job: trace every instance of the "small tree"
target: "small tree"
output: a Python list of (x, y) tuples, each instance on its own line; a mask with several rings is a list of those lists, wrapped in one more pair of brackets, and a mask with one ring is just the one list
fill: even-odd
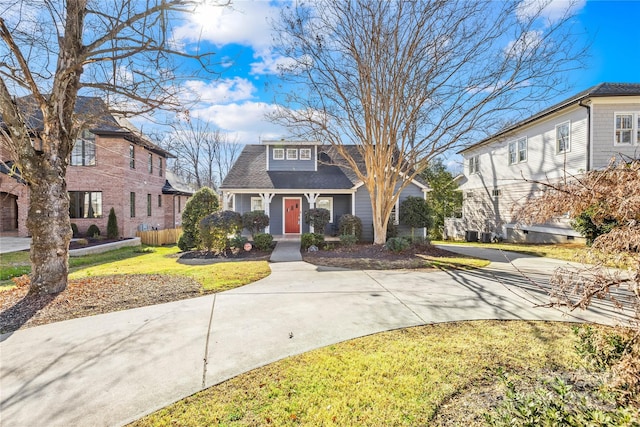
[(414, 228), (426, 228), (427, 230), (433, 226), (433, 219), (430, 208), (425, 199), (419, 197), (409, 196), (400, 204), (399, 219), (400, 223), (411, 227), (411, 234), (414, 239)]
[(228, 211), (217, 212), (207, 216), (200, 221), (199, 226), (200, 236), (202, 244), (207, 251), (218, 253), (224, 253), (229, 245), (229, 236), (237, 234), (242, 226), (242, 217), (238, 212)]
[(110, 210), (108, 218), (107, 229), (107, 237), (110, 239), (114, 239), (118, 237), (119, 233), (117, 221), (117, 218), (113, 206)]
[(441, 158), (437, 158), (428, 163), (428, 167), (420, 175), (428, 184), (431, 190), (428, 196), (428, 203), (432, 211), (434, 223), (430, 231), (431, 238), (436, 239), (443, 239), (444, 222), (445, 218), (454, 216), (462, 210), (462, 192), (460, 191), (452, 173), (448, 171)]
[(324, 234), (325, 227), (330, 221), (330, 213), (327, 209), (321, 208), (308, 209), (305, 213), (305, 223), (311, 225), (314, 229), (314, 233), (320, 234)]
[(197, 247), (201, 247), (201, 243), (199, 227), (200, 221), (208, 215), (218, 211), (219, 207), (218, 196), (209, 187), (203, 187), (194, 194), (186, 204), (182, 214), (182, 221), (183, 233), (179, 240), (178, 245), (181, 250), (185, 251)]
[(252, 211), (242, 214), (242, 226), (250, 232), (252, 239), (258, 233), (264, 232), (265, 227), (269, 226), (269, 216), (264, 213), (264, 211)]

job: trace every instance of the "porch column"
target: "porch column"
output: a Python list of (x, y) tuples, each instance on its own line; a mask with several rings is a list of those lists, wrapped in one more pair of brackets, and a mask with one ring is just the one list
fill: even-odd
[(231, 210), (231, 205), (234, 195), (234, 193), (228, 192), (223, 192), (223, 198), (224, 206), (224, 210)]
[[(261, 197), (265, 214), (270, 217), (270, 204), (272, 200), (275, 195), (275, 193), (259, 193), (260, 198)], [(265, 229), (265, 233), (269, 234), (270, 232), (270, 226), (268, 225)]]
[[(317, 199), (320, 195), (320, 193), (304, 193), (305, 196), (309, 204), (310, 209), (314, 209)], [(310, 228), (310, 232), (313, 233), (315, 231), (313, 226), (311, 223)]]

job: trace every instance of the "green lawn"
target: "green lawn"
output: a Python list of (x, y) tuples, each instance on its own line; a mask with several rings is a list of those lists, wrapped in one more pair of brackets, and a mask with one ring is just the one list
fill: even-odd
[[(271, 273), (267, 261), (257, 261), (227, 262), (198, 266), (190, 266), (177, 263), (179, 249), (175, 246), (152, 248), (124, 248), (99, 254), (70, 258), (70, 280), (87, 277), (121, 274), (163, 274), (187, 276), (193, 278), (201, 284), (204, 291), (223, 291), (247, 284), (265, 277)], [(28, 252), (18, 252), (0, 255), (0, 289), (7, 289), (14, 284), (9, 278), (30, 273)]]
[(447, 241), (433, 241), (432, 244), (450, 244), (471, 246), (482, 247), (492, 249), (499, 249), (507, 251), (511, 251), (543, 257), (547, 257), (570, 261), (577, 261), (588, 253), (589, 248), (585, 245), (576, 243), (552, 244), (528, 244), (508, 243), (504, 242), (500, 243), (483, 243), (469, 242)]
[[(397, 425), (401, 426), (433, 425), (434, 417), (461, 396), (493, 390), (500, 387), (497, 369), (529, 378), (576, 369), (578, 361), (574, 348), (575, 338), (570, 325), (563, 323), (478, 321), (432, 325), (388, 332), (345, 342), (286, 359), (239, 376), (178, 402), (135, 422), (133, 426), (191, 426), (214, 425), (220, 426), (289, 425), (325, 426), (332, 425)], [(451, 413), (460, 415), (479, 410), (479, 415), (487, 409), (472, 405), (456, 409)]]

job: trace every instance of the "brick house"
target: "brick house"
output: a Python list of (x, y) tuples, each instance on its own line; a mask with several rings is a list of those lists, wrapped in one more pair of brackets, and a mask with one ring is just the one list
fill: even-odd
[[(168, 180), (166, 168), (167, 159), (175, 156), (154, 144), (126, 120), (109, 113), (103, 101), (97, 98), (79, 97), (76, 108), (79, 112), (86, 107), (99, 112), (96, 124), (83, 131), (76, 143), (69, 160), (66, 178), (70, 201), (70, 212), (71, 222), (76, 224), (80, 233), (84, 233), (91, 224), (97, 225), (102, 233), (106, 233), (109, 210), (114, 207), (121, 237), (134, 237), (137, 229), (172, 228), (180, 224), (181, 208), (191, 194), (187, 188), (177, 191)], [(2, 146), (0, 153), (2, 164), (0, 171), (0, 232), (28, 236), (28, 231), (25, 224), (29, 205), (29, 187), (20, 177), (18, 170), (12, 170), (13, 163), (6, 149)]]

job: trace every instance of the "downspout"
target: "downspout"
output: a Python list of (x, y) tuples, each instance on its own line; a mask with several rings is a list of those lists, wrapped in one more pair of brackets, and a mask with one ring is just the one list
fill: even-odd
[(587, 109), (587, 116), (586, 151), (586, 171), (591, 171), (591, 106), (583, 104), (583, 101), (581, 100), (578, 105)]

